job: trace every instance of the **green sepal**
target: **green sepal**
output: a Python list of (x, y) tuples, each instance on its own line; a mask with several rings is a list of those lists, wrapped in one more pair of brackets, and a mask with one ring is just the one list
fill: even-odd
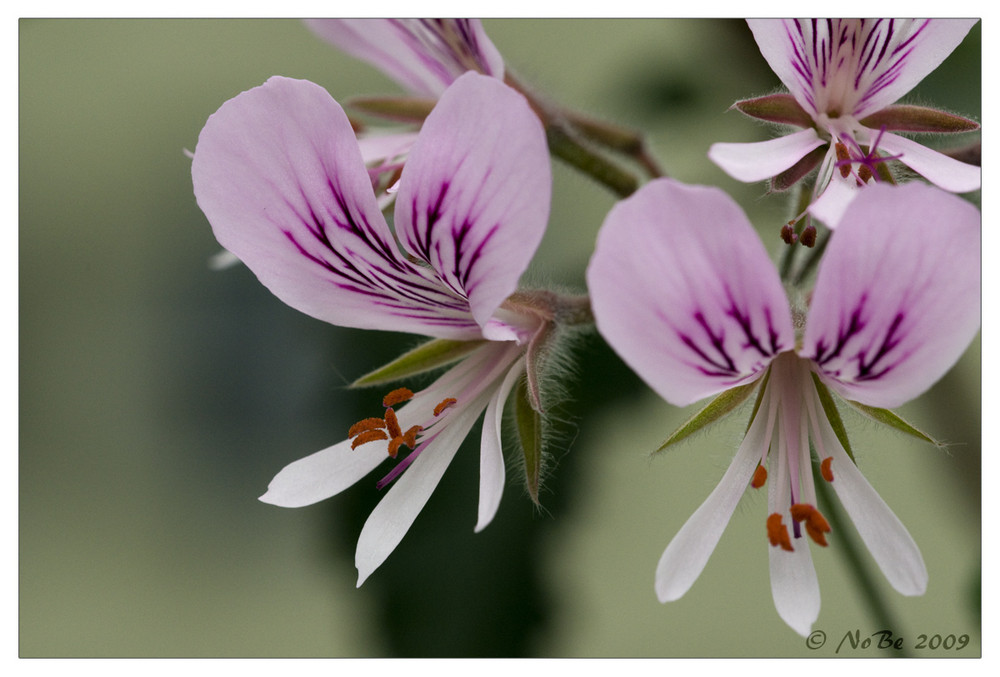
[(826, 386), (815, 373), (811, 373), (812, 378), (825, 414), (832, 428), (840, 443), (852, 461), (856, 466), (856, 461), (847, 436), (847, 432), (835, 403), (832, 395)]
[(851, 400), (845, 400), (851, 406), (870, 419), (940, 448), (942, 444), (914, 426), (892, 411), (886, 409), (868, 406)]
[(729, 389), (714, 398), (711, 402), (689, 419), (667, 438), (654, 453), (658, 453), (697, 432), (703, 428), (716, 422), (731, 412), (746, 400), (759, 383), (755, 382)]
[(414, 97), (358, 97), (347, 100), (347, 106), (355, 110), (374, 116), (405, 122), (421, 122), (428, 116), (436, 103), (434, 99)]
[(543, 424), (541, 414), (532, 407), (526, 380), (520, 379), (514, 391), (514, 402), (515, 422), (518, 436), (524, 459), (524, 467), (527, 490), (532, 500), (536, 505), (540, 505), (539, 494), (540, 477), (542, 468), (542, 457), (543, 445), (542, 428)]
[(434, 339), (409, 351), (387, 364), (370, 372), (356, 380), (351, 387), (380, 385), (410, 377), (444, 366), (458, 360), (484, 344), (484, 340), (461, 341), (446, 339)]
[(891, 105), (861, 120), (861, 124), (871, 129), (879, 129), (884, 126), (887, 131), (900, 131), (918, 133), (955, 133), (973, 131), (980, 129), (979, 123), (961, 116), (922, 106), (908, 105)]
[(771, 181), (771, 188), (773, 191), (780, 192), (786, 191), (816, 168), (824, 158), (828, 150), (825, 145), (814, 149), (808, 153), (791, 167), (777, 175)]
[(813, 119), (798, 103), (791, 94), (774, 94), (745, 100), (738, 101), (732, 105), (741, 112), (752, 117), (770, 122), (808, 128), (814, 125)]

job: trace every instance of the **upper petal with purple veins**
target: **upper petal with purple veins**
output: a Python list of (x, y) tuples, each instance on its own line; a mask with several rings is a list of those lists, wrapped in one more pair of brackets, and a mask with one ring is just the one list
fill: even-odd
[(847, 208), (824, 256), (817, 279), (800, 355), (813, 360), (827, 383), (847, 398), (878, 407), (895, 407), (923, 393), (953, 365), (978, 331), (980, 320), (980, 216), (978, 210), (965, 200), (930, 186), (917, 183), (900, 186), (877, 185), (863, 189)]
[(826, 114), (832, 117), (851, 115), (859, 119), (895, 102), (938, 66), (961, 42), (977, 20), (941, 19), (908, 20), (904, 19), (758, 19), (747, 21), (765, 59), (799, 103), (815, 117)]
[(792, 348), (794, 335), (788, 303), (777, 274), (760, 241), (740, 208), (719, 189), (683, 185), (671, 179), (655, 180), (611, 210), (601, 230), (587, 276), (598, 329), (621, 357), (655, 390), (669, 402), (682, 406), (758, 377), (778, 352)]
[(306, 21), (307, 26), (324, 39), (351, 55), (369, 62), (387, 74), (412, 93), (437, 97), (459, 76), (470, 70), (503, 80), (504, 64), (502, 58), (477, 19), (319, 19)]
[(475, 320), (484, 328), (498, 306), (516, 289), (519, 278), (528, 265), (543, 236), (548, 217), (551, 194), (551, 171), (543, 127), (521, 95), (494, 79), (470, 73), (459, 78), (444, 95), (425, 122), (402, 173), (395, 211), (395, 229), (402, 245), (409, 254), (428, 263), (455, 294), (467, 298)]
[(321, 87), (306, 81), (277, 77), (226, 102), (207, 122), (200, 136), (192, 166), (195, 195), (221, 245), (239, 257), (277, 297), (304, 313), (341, 326), (402, 331), (453, 338), (477, 338), (481, 333), (469, 314), (467, 301), (439, 282), (434, 272), (405, 260), (378, 207), (372, 185), (353, 132), (343, 110)]

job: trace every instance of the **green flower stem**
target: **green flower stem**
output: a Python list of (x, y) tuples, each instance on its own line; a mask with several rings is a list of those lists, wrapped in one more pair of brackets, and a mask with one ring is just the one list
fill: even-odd
[(534, 94), (508, 71), (504, 79), (506, 84), (524, 95), (530, 105), (543, 124), (551, 154), (596, 180), (610, 189), (620, 198), (628, 197), (638, 189), (639, 181), (635, 176), (588, 147), (579, 137), (583, 135), (564, 114)]
[(576, 130), (586, 138), (607, 148), (630, 157), (645, 170), (650, 178), (658, 178), (666, 175), (654, 158), (650, 155), (643, 137), (639, 132), (604, 121), (592, 118), (571, 110), (562, 110), (563, 116)]
[[(800, 236), (809, 221), (806, 212), (811, 199), (812, 189), (811, 185), (804, 185), (799, 187), (795, 201), (796, 207), (794, 221), (796, 236)], [(799, 242), (788, 245), (782, 256), (780, 267), (780, 276), (782, 281), (786, 282), (790, 280)], [(801, 276), (797, 279), (796, 284), (801, 281)]]
[[(864, 561), (860, 555), (860, 543), (857, 535), (847, 524), (843, 510), (837, 501), (832, 499), (830, 490), (822, 478), (817, 477), (815, 481), (817, 497), (821, 506), (821, 511), (831, 527), (831, 534), (836, 534), (836, 541), (829, 546), (840, 553), (863, 597), (867, 603), (871, 616), (877, 625), (876, 630), (891, 630), (894, 636), (907, 636), (889, 607), (884, 595), (875, 581), (870, 563)], [(895, 657), (913, 657), (905, 645), (897, 653), (889, 654)]]
[(793, 282), (796, 286), (801, 285), (820, 260), (830, 239), (830, 232), (821, 237), (817, 243), (811, 250), (798, 272), (795, 276)]
[(550, 150), (552, 154), (610, 189), (620, 198), (628, 197), (637, 190), (639, 183), (636, 177), (585, 146), (560, 124), (548, 122), (546, 126), (546, 134)]

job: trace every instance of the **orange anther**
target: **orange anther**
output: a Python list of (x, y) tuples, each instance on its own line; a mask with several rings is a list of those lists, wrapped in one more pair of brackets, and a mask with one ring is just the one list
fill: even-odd
[(858, 175), (862, 182), (867, 183), (869, 182), (873, 175), (872, 170), (866, 165), (861, 165), (858, 170)]
[(791, 506), (790, 511), (793, 518), (798, 522), (803, 522), (807, 533), (817, 544), (825, 547), (827, 544), (824, 534), (831, 531), (831, 527), (825, 518), (813, 505), (804, 504), (795, 504)]
[(388, 455), (392, 458), (396, 458), (398, 451), (399, 446), (404, 443), (404, 439), (401, 437), (397, 437), (389, 441), (388, 448)]
[(824, 459), (821, 463), (821, 474), (824, 480), (828, 482), (833, 482), (834, 478), (831, 467), (832, 460), (832, 456)]
[(845, 144), (838, 142), (835, 145), (835, 152), (838, 161), (843, 163), (840, 167), (841, 177), (846, 178), (850, 175), (851, 169), (849, 162), (850, 157), (849, 152)]
[(816, 543), (821, 546), (825, 547), (829, 546), (825, 538), (823, 531), (816, 527), (810, 520), (805, 523), (805, 528), (807, 533), (812, 539)]
[(817, 529), (823, 532), (830, 532), (831, 528), (828, 522), (822, 514), (818, 510), (814, 510), (809, 519), (810, 523), (816, 526)]
[(436, 405), (433, 411), (434, 416), (438, 416), (446, 409), (456, 404), (458, 400), (450, 397), (445, 399)]
[(413, 450), (416, 446), (416, 436), (423, 430), (422, 426), (415, 425), (408, 429), (402, 437), (404, 443)]
[(772, 546), (780, 546), (783, 550), (790, 551), (794, 550), (791, 544), (786, 525), (782, 524), (783, 519), (780, 513), (773, 513), (767, 519), (766, 523), (767, 533), (769, 541)]
[(380, 418), (366, 418), (352, 425), (348, 433), (348, 437), (350, 438), (362, 432), (375, 429), (385, 428), (385, 421)]
[(359, 446), (368, 442), (389, 439), (384, 430), (374, 429), (360, 432), (355, 438), (352, 443), (352, 449), (355, 449)]
[(799, 503), (797, 504), (793, 504), (790, 508), (790, 513), (792, 517), (796, 522), (800, 522), (806, 520), (815, 509), (811, 505), (803, 503)]
[(759, 464), (754, 471), (754, 474), (750, 484), (755, 489), (762, 487), (765, 483), (767, 478), (767, 471), (765, 467)]
[(397, 404), (407, 401), (413, 397), (413, 392), (407, 388), (404, 387), (393, 390), (384, 397), (383, 402), (383, 406), (387, 407), (391, 407)]
[(402, 431), (399, 425), (397, 417), (393, 409), (391, 407), (386, 409), (385, 416), (385, 422), (390, 439), (393, 439), (402, 435)]

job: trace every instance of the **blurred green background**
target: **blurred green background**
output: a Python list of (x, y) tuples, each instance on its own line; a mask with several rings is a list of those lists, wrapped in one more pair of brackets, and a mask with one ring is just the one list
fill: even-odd
[[(19, 642), (21, 656), (828, 656), (846, 633), (880, 631), (835, 546), (813, 550), (824, 601), (817, 624), (830, 643), (815, 651), (779, 620), (770, 598), (762, 499), (746, 498), (699, 580), (682, 600), (661, 606), (653, 591), (653, 573), (665, 545), (718, 481), (738, 445), (746, 413), (660, 458), (649, 454), (688, 414), (657, 399), (595, 338), (582, 342), (563, 435), (540, 512), (533, 508), (512, 471), (497, 520), (481, 534), (473, 535), (479, 472), (475, 445), (463, 449), (404, 542), (362, 589), (355, 589), (354, 542), (378, 494), (371, 480), (316, 506), (286, 511), (255, 500), (284, 464), (342, 439), (347, 426), (375, 406), (382, 393), (347, 390), (344, 385), (413, 343), (411, 337), (334, 328), (285, 307), (240, 267), (214, 273), (207, 262), (219, 249), (192, 195), (188, 159), (204, 120), (226, 100), (276, 74), (313, 79), (339, 98), (399, 91), (375, 69), (340, 54), (292, 20), (21, 20), (19, 28), (19, 301), (20, 309)], [(699, 20), (486, 20), (485, 27), (512, 70), (560, 103), (645, 130), (667, 173), (686, 182), (720, 184), (748, 210), (775, 254), (786, 205), (759, 186), (733, 182), (704, 157), (710, 142), (768, 139), (770, 131), (727, 109), (735, 99), (772, 92), (778, 87), (743, 22)], [(925, 651), (919, 655), (979, 655), (981, 348), (978, 338), (950, 374), (900, 413), (952, 446), (945, 453), (849, 417), (859, 465), (918, 541), (931, 574), (928, 593), (903, 599), (875, 576), (898, 619), (892, 630), (912, 647), (919, 634), (970, 635), (963, 652)], [(614, 200), (607, 191), (557, 164), (551, 226), (526, 280), (580, 288), (598, 228)], [(979, 25), (950, 59), (907, 98), (978, 118), (981, 104)], [(846, 655), (879, 655), (859, 648)]]

